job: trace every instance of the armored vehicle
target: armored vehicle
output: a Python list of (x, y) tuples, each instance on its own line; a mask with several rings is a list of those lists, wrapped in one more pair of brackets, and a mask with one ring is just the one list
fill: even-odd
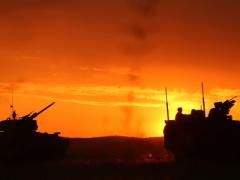
[(22, 117), (17, 118), (16, 113), (12, 106), (12, 115), (7, 119), (0, 122), (0, 161), (34, 161), (51, 160), (64, 158), (67, 151), (68, 145), (68, 139), (66, 138), (60, 137), (58, 132), (53, 134), (43, 133), (37, 131), (38, 127), (37, 121), (34, 119), (39, 115), (50, 107), (55, 104), (55, 101), (38, 112), (30, 113)]
[[(203, 110), (192, 110), (190, 114), (182, 114), (181, 108), (179, 108), (175, 120), (171, 120), (167, 119), (165, 122), (164, 133), (164, 144), (167, 149), (173, 153), (177, 161), (186, 160), (199, 160), (234, 161), (240, 161), (240, 121), (236, 120), (233, 120), (231, 115), (229, 115), (230, 109), (234, 106), (235, 102), (234, 98), (227, 100), (223, 102), (218, 102), (214, 103), (215, 107), (211, 109), (207, 117), (205, 115), (205, 103)], [(203, 97), (203, 104), (204, 102), (204, 95)], [(168, 103), (166, 100), (167, 104), (168, 109)]]

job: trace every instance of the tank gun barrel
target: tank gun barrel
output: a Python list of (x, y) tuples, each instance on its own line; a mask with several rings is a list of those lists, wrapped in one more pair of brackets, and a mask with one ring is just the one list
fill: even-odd
[(55, 102), (53, 102), (38, 112), (33, 113), (30, 117), (33, 119), (43, 112), (47, 110), (49, 108), (55, 104)]
[(239, 96), (235, 96), (232, 98), (228, 100), (231, 101), (237, 98)]

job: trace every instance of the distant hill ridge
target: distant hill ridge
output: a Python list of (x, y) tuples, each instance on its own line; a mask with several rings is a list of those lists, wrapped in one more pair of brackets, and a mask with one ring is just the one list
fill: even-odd
[(133, 161), (154, 160), (158, 160), (165, 159), (169, 155), (163, 146), (163, 137), (159, 137), (141, 138), (136, 137), (114, 136), (107, 136), (103, 137), (83, 138), (70, 138), (70, 145), (68, 154), (68, 158), (75, 160), (84, 161)]

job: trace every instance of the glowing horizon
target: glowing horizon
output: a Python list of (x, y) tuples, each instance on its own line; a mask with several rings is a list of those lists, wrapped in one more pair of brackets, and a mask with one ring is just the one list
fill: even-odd
[[(39, 130), (48, 132), (61, 131), (63, 136), (78, 137), (85, 137), (115, 135), (146, 137), (151, 136), (161, 136), (166, 116), (164, 87), (168, 87), (169, 95), (170, 118), (174, 118), (178, 106), (182, 106), (185, 113), (190, 113), (192, 108), (199, 109), (202, 103), (201, 94), (201, 82), (205, 83), (206, 107), (208, 111), (215, 101), (223, 101), (227, 98), (240, 94), (240, 84), (238, 84), (240, 73), (239, 29), (240, 3), (224, 0), (217, 2), (210, 2), (206, 0), (185, 0), (180, 2), (176, 0), (171, 1), (163, 0), (81, 0), (62, 0), (58, 2), (54, 0), (43, 1), (35, 0), (28, 0), (21, 2), (14, 0), (0, 2), (0, 16), (1, 22), (0, 35), (1, 39), (0, 58), (0, 106), (1, 110), (0, 118), (4, 120), (9, 114), (9, 106), (11, 102), (11, 92), (14, 88), (14, 103), (19, 115), (38, 110), (54, 100), (58, 103), (39, 117)], [(232, 110), (234, 119), (240, 119), (238, 112), (239, 107), (238, 102)]]
[[(53, 101), (58, 103), (39, 117), (39, 130), (48, 132), (61, 131), (63, 136), (78, 137), (104, 136), (119, 135), (143, 137), (163, 136), (164, 121), (166, 118), (166, 110), (164, 89), (155, 89), (125, 86), (121, 87), (107, 86), (71, 86), (66, 87), (57, 85), (51, 86), (31, 84), (21, 84), (18, 88), (14, 90), (14, 104), (19, 117), (33, 111), (38, 111), (43, 107)], [(188, 93), (182, 89), (179, 90), (175, 89), (173, 90), (169, 89), (168, 94), (170, 114), (170, 118), (174, 120), (176, 110), (179, 106), (183, 107), (184, 113), (189, 114), (192, 109), (200, 109), (202, 101), (200, 90), (192, 93)], [(206, 107), (207, 113), (213, 105), (213, 101), (223, 101), (233, 95), (238, 95), (240, 90), (224, 89), (216, 89), (209, 90), (206, 96)], [(6, 105), (10, 105), (12, 96), (8, 88), (2, 88), (7, 86), (3, 82), (0, 86), (2, 89), (1, 96), (6, 98), (5, 103), (1, 102), (0, 105), (5, 107), (1, 115), (2, 119), (6, 118), (10, 112)], [(102, 129), (95, 130), (95, 133), (81, 132), (77, 127), (81, 126), (84, 121), (82, 117), (88, 119), (89, 123), (96, 121)], [(90, 117), (79, 109), (84, 108), (93, 110), (99, 108), (103, 110), (98, 112), (103, 117), (98, 117), (93, 118), (90, 110)], [(67, 125), (59, 126), (59, 122), (69, 122), (69, 129)], [(114, 109), (115, 113), (108, 112), (108, 118), (106, 114), (107, 109)], [(110, 129), (118, 127), (121, 129), (115, 129), (115, 133)], [(74, 111), (65, 109), (70, 106)], [(75, 115), (76, 111), (79, 111), (78, 115)], [(61, 119), (55, 119), (60, 115)], [(104, 128), (107, 123), (109, 127)], [(233, 115), (237, 115), (235, 110)], [(237, 103), (236, 108), (240, 107)], [(104, 134), (104, 131), (110, 131)], [(72, 120), (67, 119), (72, 117)]]

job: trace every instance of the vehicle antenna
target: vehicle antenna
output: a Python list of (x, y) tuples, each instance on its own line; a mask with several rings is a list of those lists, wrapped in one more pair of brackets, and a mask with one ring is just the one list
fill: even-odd
[(12, 101), (10, 107), (12, 110), (13, 113), (14, 109), (14, 89), (12, 87), (12, 90), (11, 97), (12, 95), (11, 99)]
[(206, 113), (205, 104), (204, 89), (204, 85), (202, 82), (201, 86), (202, 84), (202, 103), (203, 107), (204, 117), (206, 117)]
[(10, 107), (12, 110), (12, 116), (13, 120), (15, 120), (17, 115), (15, 110), (14, 109), (14, 90), (12, 87), (12, 102), (10, 106)]
[(166, 108), (167, 116), (167, 121), (169, 121), (169, 112), (168, 99), (167, 88), (165, 88), (166, 104)]

